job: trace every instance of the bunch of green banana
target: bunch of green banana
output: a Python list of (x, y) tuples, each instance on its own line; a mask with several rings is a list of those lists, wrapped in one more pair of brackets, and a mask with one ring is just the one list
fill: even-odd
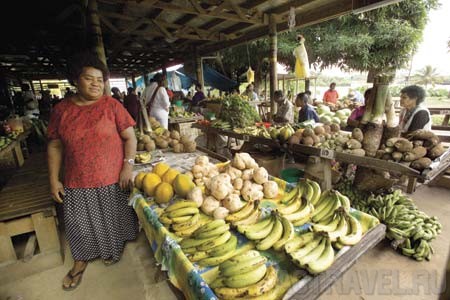
[(327, 233), (323, 232), (315, 233), (317, 232), (307, 232), (297, 236), (296, 236), (286, 243), (284, 247), (286, 252), (292, 259), (294, 263), (300, 267), (308, 270), (312, 274), (317, 274), (322, 272), (329, 268), (334, 261), (334, 251), (331, 240)]
[(259, 208), (259, 201), (248, 201), (241, 209), (229, 215), (224, 219), (229, 222), (234, 226), (245, 225), (249, 225), (257, 223), (259, 219), (261, 212)]
[(406, 238), (399, 248), (400, 249), (402, 254), (409, 257), (412, 257), (418, 261), (421, 261), (425, 259), (429, 261), (431, 258), (431, 254), (433, 254), (434, 250), (430, 243), (427, 240), (423, 239), (418, 240), (411, 242), (411, 239)]
[(149, 152), (144, 152), (135, 155), (135, 162), (138, 163), (147, 163), (151, 161), (152, 157), (151, 153)]
[(277, 271), (274, 266), (266, 266), (267, 259), (255, 250), (250, 250), (238, 255), (236, 255), (219, 265), (219, 276), (211, 285), (216, 295), (221, 299), (255, 299), (273, 299), (267, 298), (276, 287), (278, 279), (277, 276)]
[(339, 191), (335, 190), (330, 190), (323, 192), (320, 198), (315, 205), (315, 209), (312, 216), (313, 223), (319, 223), (324, 220), (332, 216), (338, 208), (342, 207), (346, 211), (350, 211), (350, 200), (346, 196), (342, 195)]
[(229, 122), (223, 121), (218, 119), (211, 122), (211, 125), (212, 127), (224, 130), (231, 130), (232, 128), (231, 124)]
[(236, 229), (250, 240), (257, 240), (256, 247), (259, 250), (266, 250), (272, 247), (277, 251), (281, 250), (285, 243), (293, 237), (294, 233), (294, 228), (291, 222), (286, 217), (282, 216), (275, 212), (273, 212), (270, 216), (254, 224), (248, 225), (238, 225)]
[(174, 203), (166, 208), (159, 218), (160, 222), (165, 226), (171, 229), (177, 236), (182, 237), (188, 237), (192, 235), (204, 222), (200, 215), (200, 212), (195, 201), (182, 200)]

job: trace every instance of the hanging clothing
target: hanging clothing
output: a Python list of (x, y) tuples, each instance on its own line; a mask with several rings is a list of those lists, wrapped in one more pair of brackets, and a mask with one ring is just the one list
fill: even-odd
[(175, 73), (177, 72), (173, 72), (171, 78), (170, 76), (170, 81), (169, 83), (171, 87), (172, 91), (181, 91), (182, 89), (182, 85), (180, 77)]
[(429, 111), (424, 105), (420, 104), (413, 109), (409, 111), (406, 109), (404, 107), (400, 113), (399, 121), (400, 131), (403, 132), (411, 132), (420, 129), (431, 130), (432, 122), (431, 116)]
[(308, 57), (305, 46), (304, 45), (304, 39), (303, 37), (300, 41), (298, 46), (294, 49), (293, 54), (296, 58), (294, 75), (295, 74), (296, 78), (302, 79), (307, 78), (310, 76), (309, 71), (309, 62)]

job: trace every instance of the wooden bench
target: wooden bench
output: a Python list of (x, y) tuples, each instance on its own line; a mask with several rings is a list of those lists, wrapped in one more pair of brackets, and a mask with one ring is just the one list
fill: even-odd
[[(57, 224), (55, 205), (49, 194), (48, 175), (43, 155), (39, 154), (27, 160), (24, 166), (15, 173), (0, 193), (0, 282), (13, 280), (62, 264), (63, 260)], [(13, 242), (13, 237), (27, 233), (28, 238), (23, 257), (18, 258), (16, 248)]]

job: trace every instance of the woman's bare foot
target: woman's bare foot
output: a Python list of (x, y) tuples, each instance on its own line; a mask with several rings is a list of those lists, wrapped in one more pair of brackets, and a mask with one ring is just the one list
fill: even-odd
[(88, 263), (84, 261), (76, 261), (75, 260), (73, 268), (67, 273), (63, 280), (63, 289), (66, 290), (71, 290), (77, 287), (79, 284), (82, 278), (83, 273), (86, 268)]

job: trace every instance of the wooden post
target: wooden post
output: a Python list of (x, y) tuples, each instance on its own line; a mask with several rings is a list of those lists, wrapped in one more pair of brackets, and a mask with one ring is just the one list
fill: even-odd
[(310, 79), (306, 78), (305, 81), (305, 92), (309, 90), (310, 90)]
[(277, 88), (277, 31), (275, 15), (271, 14), (269, 18), (269, 27), (270, 49), (269, 55), (270, 65), (270, 93), (271, 109), (269, 118), (271, 122), (275, 111), (274, 93)]
[(195, 59), (196, 71), (197, 81), (199, 82), (203, 89), (204, 89), (204, 84), (203, 71), (202, 60), (196, 48), (195, 50)]
[(39, 83), (41, 91), (45, 90), (43, 89), (43, 85), (41, 79), (39, 79)]
[(133, 73), (131, 77), (132, 83), (132, 85), (135, 90), (137, 86), (136, 87), (136, 82), (134, 74)]
[[(97, 0), (88, 0), (88, 10), (90, 25), (90, 29), (93, 39), (93, 49), (97, 55), (100, 60), (107, 66), (107, 61), (103, 42), (102, 33), (98, 11)], [(111, 95), (111, 89), (109, 79), (105, 83), (105, 92), (107, 95)]]
[(144, 70), (143, 75), (144, 85), (146, 88), (149, 84), (148, 80), (148, 76), (146, 72)]

